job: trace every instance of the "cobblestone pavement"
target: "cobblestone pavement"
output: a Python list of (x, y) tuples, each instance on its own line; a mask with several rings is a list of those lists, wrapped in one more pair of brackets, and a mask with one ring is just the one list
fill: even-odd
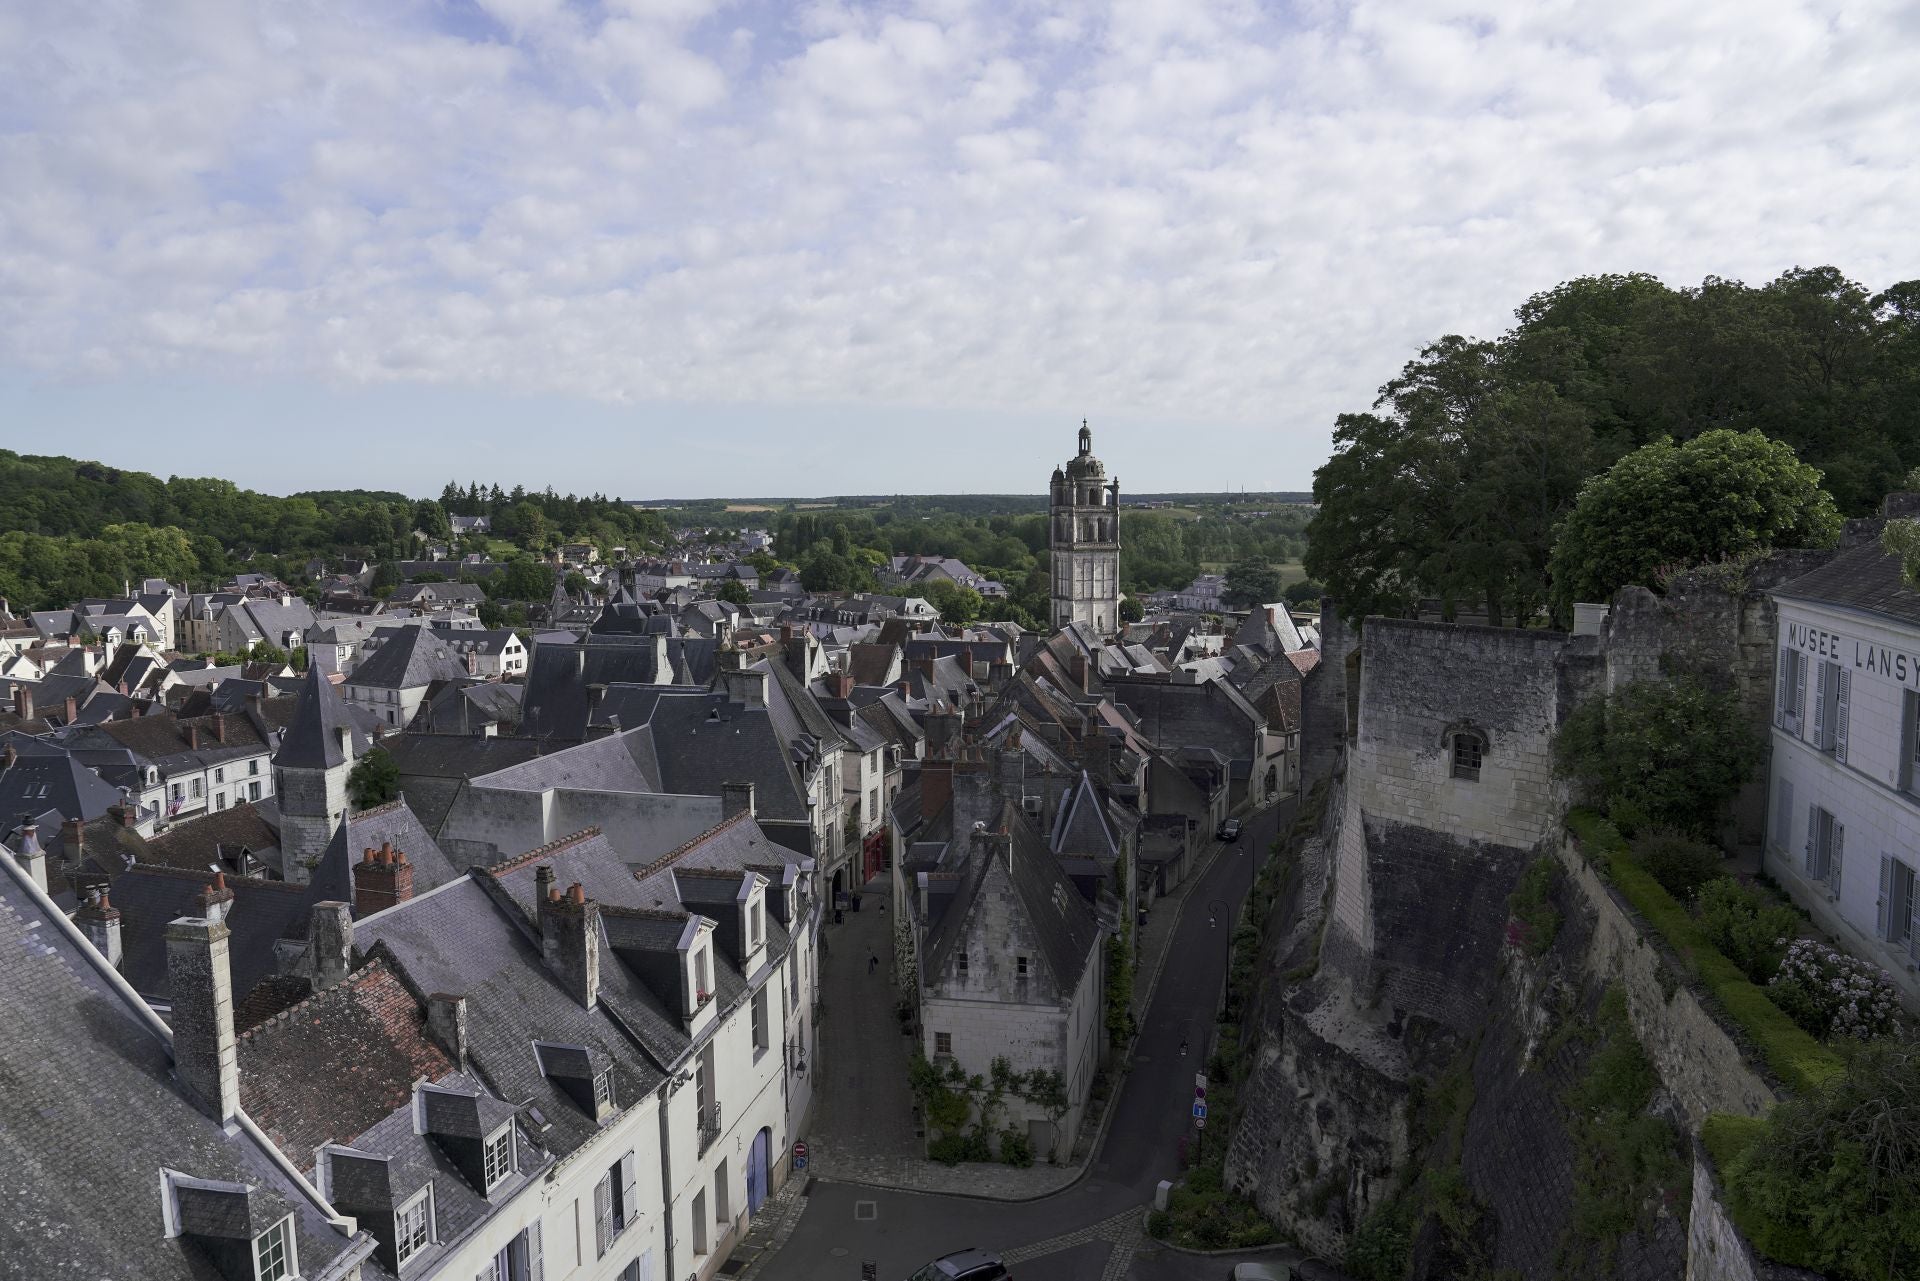
[[(834, 1167), (840, 1153), (858, 1153), (867, 1158), (922, 1161), (923, 1145), (915, 1133), (912, 1096), (907, 1078), (911, 1040), (901, 1034), (895, 1003), (897, 990), (892, 974), (892, 917), (887, 880), (878, 877), (862, 897), (862, 910), (845, 912), (842, 923), (822, 928), (827, 950), (821, 961), (821, 985), (824, 1008), (817, 1041), (815, 1120), (808, 1140), (812, 1148), (811, 1172), (821, 1178), (859, 1178)], [(879, 960), (869, 973), (869, 958)]]

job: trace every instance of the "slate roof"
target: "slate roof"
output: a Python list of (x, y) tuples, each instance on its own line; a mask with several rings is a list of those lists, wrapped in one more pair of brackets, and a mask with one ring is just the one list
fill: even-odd
[(191, 1104), (172, 1079), (171, 1050), (152, 1014), (133, 1007), (96, 967), (92, 951), (70, 940), (9, 858), (0, 873), (0, 954), (5, 956), (6, 981), (0, 987), (0, 1080), (0, 1201), (16, 1209), (0, 1218), (0, 1255), (9, 1270), (39, 1277), (139, 1277), (146, 1281), (204, 1281), (214, 1274), (198, 1246), (163, 1235), (159, 1172), (166, 1167), (195, 1178), (252, 1186), (248, 1209), (270, 1217), (292, 1210), (303, 1276), (318, 1277), (350, 1250), (357, 1255), (372, 1248), (368, 1237), (350, 1243), (243, 1129), (229, 1135)]
[(1841, 553), (1818, 568), (1774, 588), (1772, 594), (1778, 599), (1799, 600), (1846, 608), (1920, 626), (1920, 593), (1906, 583), (1899, 558), (1885, 551), (1874, 541)]
[[(566, 994), (544, 966), (530, 921), (518, 907), (497, 900), (474, 872), (433, 894), (415, 898), (370, 918), (356, 930), (356, 945), (368, 949), (383, 948), (418, 990), (464, 995), (468, 1003), (470, 1057), (504, 1097), (533, 1102), (551, 1122), (539, 1138), (549, 1149), (562, 1156), (585, 1144), (600, 1127), (543, 1074), (532, 1046), (535, 1040), (589, 1047), (608, 1054), (614, 1064), (616, 1101), (625, 1106), (666, 1079), (660, 1066), (637, 1052), (608, 1009), (586, 1010)], [(624, 968), (602, 963), (602, 1002), (623, 1012), (635, 1003), (624, 999)]]
[(454, 642), (445, 634), (422, 626), (377, 631), (378, 646), (370, 639), (362, 651), (362, 659), (347, 678), (347, 683), (357, 687), (401, 690), (425, 687), (437, 680), (461, 680), (470, 678), (465, 662), (455, 653)]
[(319, 992), (240, 1033), (237, 1039), (242, 1107), (302, 1172), (312, 1171), (316, 1146), (328, 1142), (348, 1144), (411, 1100), (414, 1082), (423, 1077), (437, 1082), (458, 1066), (427, 1034), (422, 1011), (388, 964), (377, 958), (353, 972), (335, 988)]
[(273, 760), (275, 767), (283, 768), (323, 769), (343, 764), (347, 759), (341, 750), (340, 731), (345, 729), (351, 737), (355, 759), (371, 745), (370, 737), (350, 714), (344, 700), (328, 678), (316, 667), (310, 666), (295, 705), (293, 715)]

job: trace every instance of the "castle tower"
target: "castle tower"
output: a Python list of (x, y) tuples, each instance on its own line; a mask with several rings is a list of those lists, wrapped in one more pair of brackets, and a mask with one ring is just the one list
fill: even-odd
[(1117, 478), (1109, 483), (1102, 463), (1091, 454), (1091, 433), (1084, 419), (1078, 436), (1078, 455), (1053, 473), (1050, 494), (1051, 627), (1057, 629), (1076, 622), (1086, 623), (1105, 637), (1119, 630), (1119, 489)]
[(366, 735), (358, 729), (342, 697), (316, 665), (310, 665), (292, 718), (273, 757), (286, 881), (305, 884), (350, 808), (346, 781), (356, 760), (369, 746)]

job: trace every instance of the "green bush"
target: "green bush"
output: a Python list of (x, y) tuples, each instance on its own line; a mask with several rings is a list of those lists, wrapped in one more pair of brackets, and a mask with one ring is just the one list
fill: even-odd
[(1574, 1113), (1572, 1129), (1576, 1161), (1572, 1221), (1576, 1234), (1610, 1249), (1621, 1235), (1641, 1224), (1643, 1212), (1654, 1198), (1680, 1199), (1690, 1187), (1689, 1172), (1680, 1155), (1679, 1138), (1670, 1122), (1647, 1111), (1659, 1077), (1632, 1030), (1623, 989), (1613, 986), (1604, 995), (1595, 1024), (1601, 1038), (1582, 1079), (1568, 1091), (1567, 1101)]
[(1001, 1131), (999, 1138), (999, 1147), (1000, 1159), (1007, 1165), (1018, 1168), (1026, 1168), (1034, 1165), (1034, 1154), (1030, 1139), (1026, 1133), (1012, 1129)]
[(1514, 892), (1508, 898), (1510, 917), (1519, 924), (1519, 939), (1530, 955), (1542, 955), (1552, 946), (1560, 924), (1560, 914), (1553, 902), (1553, 892), (1560, 878), (1559, 861), (1549, 853), (1536, 858), (1527, 868)]
[(1710, 942), (1683, 907), (1630, 857), (1625, 841), (1612, 823), (1589, 810), (1576, 810), (1568, 815), (1568, 826), (1638, 914), (1655, 929), (1753, 1043), (1771, 1070), (1794, 1090), (1805, 1092), (1839, 1071), (1839, 1058), (1799, 1027)]
[(1748, 779), (1764, 755), (1764, 743), (1747, 722), (1733, 693), (1715, 693), (1690, 680), (1660, 681), (1645, 680), (1587, 700), (1570, 713), (1553, 740), (1555, 772), (1578, 783), (1603, 800), (1610, 816), (1629, 834), (1653, 825), (1702, 834), (1712, 832), (1727, 802)]
[(1854, 1281), (1920, 1276), (1920, 1044), (1891, 1038), (1847, 1047), (1844, 1071), (1810, 1094), (1777, 1105), (1762, 1121), (1713, 1117), (1702, 1134), (1728, 1188), (1730, 1214), (1757, 1249), (1775, 1259)]
[(1799, 935), (1800, 919), (1791, 907), (1776, 901), (1761, 890), (1724, 877), (1703, 887), (1695, 908), (1701, 933), (1755, 984), (1765, 984), (1774, 976), (1790, 941)]
[(1724, 878), (1723, 856), (1717, 847), (1672, 829), (1656, 828), (1644, 832), (1634, 840), (1631, 847), (1634, 858), (1676, 899), (1683, 903), (1691, 902), (1704, 885), (1712, 881)]

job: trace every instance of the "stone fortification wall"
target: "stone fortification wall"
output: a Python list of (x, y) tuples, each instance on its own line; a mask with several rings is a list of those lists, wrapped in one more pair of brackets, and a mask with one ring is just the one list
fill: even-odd
[(1658, 938), (1643, 929), (1615, 892), (1597, 876), (1568, 835), (1557, 848), (1569, 885), (1577, 892), (1577, 908), (1592, 920), (1583, 970), (1601, 985), (1617, 981), (1624, 990), (1635, 1033), (1651, 1059), (1664, 1085), (1684, 1114), (1689, 1128), (1694, 1131), (1712, 1111), (1757, 1117), (1777, 1099), (1776, 1091), (1750, 1061), (1730, 1032), (1715, 1018)]

